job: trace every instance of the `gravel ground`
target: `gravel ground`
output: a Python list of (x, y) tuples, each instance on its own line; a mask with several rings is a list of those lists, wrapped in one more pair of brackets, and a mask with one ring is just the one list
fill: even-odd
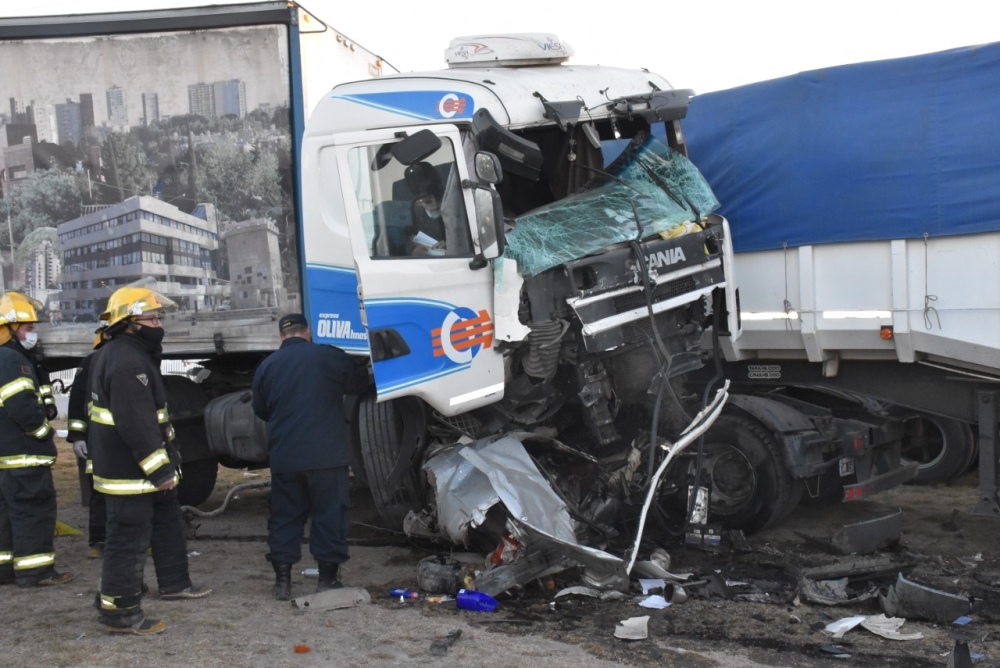
[[(363, 489), (357, 491), (352, 519), (352, 557), (342, 573), (347, 585), (366, 587), (373, 603), (345, 610), (304, 613), (269, 596), (273, 575), (264, 557), (267, 491), (242, 491), (218, 517), (195, 518), (188, 546), (193, 580), (214, 587), (211, 597), (194, 601), (160, 601), (150, 565), (146, 580), (153, 588), (144, 605), (147, 615), (164, 619), (168, 630), (151, 637), (117, 636), (102, 632), (91, 604), (100, 573), (100, 560), (87, 560), (85, 535), (56, 538), (58, 568), (75, 572), (76, 580), (65, 586), (27, 590), (10, 586), (0, 589), (0, 643), (3, 666), (92, 666), (177, 665), (266, 667), (335, 665), (354, 666), (410, 664), (516, 666), (531, 664), (554, 666), (668, 665), (681, 667), (736, 666), (942, 666), (954, 645), (950, 625), (910, 620), (902, 630), (924, 632), (925, 639), (907, 642), (889, 641), (859, 629), (834, 642), (811, 624), (880, 611), (876, 602), (834, 608), (795, 601), (795, 572), (799, 567), (836, 561), (821, 538), (839, 526), (875, 512), (904, 511), (904, 541), (892, 554), (912, 563), (907, 572), (912, 580), (973, 598), (972, 651), (982, 655), (973, 666), (1000, 666), (1000, 520), (966, 515), (978, 496), (974, 472), (952, 485), (934, 488), (906, 487), (853, 506), (803, 507), (783, 526), (750, 537), (751, 553), (707, 553), (667, 544), (677, 570), (692, 570), (702, 575), (716, 571), (728, 579), (751, 582), (773, 592), (763, 601), (695, 598), (663, 610), (644, 610), (629, 600), (562, 599), (552, 607), (552, 591), (533, 586), (501, 598), (498, 610), (490, 614), (459, 611), (452, 604), (400, 603), (387, 596), (389, 587), (416, 587), (416, 563), (429, 553), (429, 546), (411, 544), (401, 535), (381, 529)], [(80, 505), (72, 453), (62, 445), (56, 473), (61, 521), (85, 529), (87, 512)], [(649, 614), (650, 639), (624, 642), (612, 637), (617, 620)], [(223, 469), (216, 492), (203, 509), (217, 509), (232, 486), (261, 478)], [(315, 565), (308, 556), (295, 569), (294, 596), (311, 593), (316, 582), (300, 572)], [(443, 658), (429, 654), (430, 642), (458, 628), (463, 634)], [(821, 648), (835, 642), (853, 655), (848, 661), (833, 658)], [(555, 579), (557, 588), (575, 583), (568, 577)]]

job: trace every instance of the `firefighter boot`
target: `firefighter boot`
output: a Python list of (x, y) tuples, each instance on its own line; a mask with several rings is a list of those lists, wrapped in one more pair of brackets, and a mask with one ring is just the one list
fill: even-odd
[(273, 588), (273, 595), (275, 600), (284, 601), (290, 601), (292, 584), (291, 581), (291, 564), (279, 562), (271, 562), (275, 573), (275, 584)]
[(340, 564), (324, 562), (319, 562), (319, 578), (316, 590), (317, 593), (329, 590), (342, 588), (343, 584), (340, 581)]

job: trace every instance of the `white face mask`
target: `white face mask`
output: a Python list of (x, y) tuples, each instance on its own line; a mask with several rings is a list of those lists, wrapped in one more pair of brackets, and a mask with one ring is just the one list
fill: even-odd
[(28, 350), (34, 348), (37, 343), (38, 339), (37, 333), (33, 332), (25, 332), (24, 338), (21, 342), (22, 347)]
[(440, 209), (425, 209), (426, 213), (428, 217), (433, 219), (437, 219), (441, 217), (441, 213)]

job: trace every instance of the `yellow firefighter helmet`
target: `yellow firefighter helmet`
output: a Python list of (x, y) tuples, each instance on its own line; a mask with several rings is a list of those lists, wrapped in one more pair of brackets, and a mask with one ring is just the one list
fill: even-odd
[[(36, 300), (30, 298), (19, 292), (10, 291), (5, 293), (0, 298), (0, 325), (15, 325), (19, 323), (34, 323), (39, 321), (38, 313), (42, 308), (42, 304)], [(11, 338), (11, 327), (0, 327), (0, 345), (7, 343)]]
[(120, 322), (151, 312), (172, 310), (176, 305), (172, 300), (153, 290), (147, 288), (126, 286), (115, 291), (108, 302), (107, 310), (101, 314), (100, 319), (106, 322), (106, 327), (110, 328)]
[(105, 340), (105, 331), (107, 326), (105, 323), (101, 323), (101, 324), (95, 331), (95, 338), (93, 342), (93, 349), (96, 350)]

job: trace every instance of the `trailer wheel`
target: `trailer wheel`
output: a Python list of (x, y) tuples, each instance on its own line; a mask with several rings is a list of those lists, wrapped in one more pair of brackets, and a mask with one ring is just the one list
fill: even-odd
[(408, 512), (418, 506), (417, 491), (417, 458), (425, 443), (427, 436), (425, 411), (419, 399), (406, 397), (376, 404), (375, 394), (368, 394), (359, 399), (358, 418), (358, 434), (367, 481), (377, 510), (388, 528), (400, 529)]
[(702, 484), (710, 488), (709, 522), (722, 524), (725, 528), (738, 529), (752, 533), (783, 520), (797, 507), (802, 493), (802, 481), (795, 480), (785, 468), (778, 444), (768, 430), (755, 421), (741, 416), (722, 415), (705, 435), (704, 456), (702, 468)]
[(182, 477), (177, 489), (179, 505), (196, 507), (204, 503), (211, 495), (217, 481), (218, 469), (218, 463), (215, 458), (185, 462), (181, 464)]
[(968, 471), (977, 453), (977, 448), (971, 427), (966, 423), (951, 419), (926, 414), (911, 422), (904, 441), (901, 454), (904, 460), (918, 462), (918, 472), (912, 483), (922, 485), (929, 485), (949, 482)]

